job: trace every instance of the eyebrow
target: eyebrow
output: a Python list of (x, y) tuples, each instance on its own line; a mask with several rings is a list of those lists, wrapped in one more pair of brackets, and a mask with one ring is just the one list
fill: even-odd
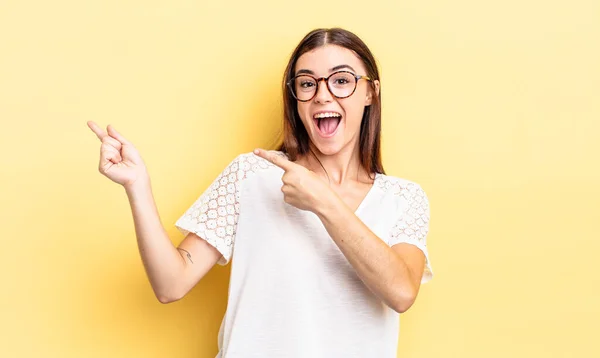
[[(356, 72), (351, 66), (346, 64), (342, 64), (334, 67), (330, 69), (329, 70), (330, 73), (338, 70), (346, 68), (352, 70), (350, 71)], [(312, 71), (307, 69), (301, 69), (296, 72), (296, 76), (297, 75), (305, 73), (308, 74), (314, 75), (316, 74)]]

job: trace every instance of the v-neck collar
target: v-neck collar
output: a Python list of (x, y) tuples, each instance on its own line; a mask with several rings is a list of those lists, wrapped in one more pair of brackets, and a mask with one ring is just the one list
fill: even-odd
[(379, 173), (375, 173), (375, 177), (371, 187), (363, 198), (356, 210), (354, 212), (355, 215), (358, 215), (362, 208), (365, 204), (366, 202), (372, 194), (373, 190), (374, 191), (378, 181), (380, 178), (381, 174)]

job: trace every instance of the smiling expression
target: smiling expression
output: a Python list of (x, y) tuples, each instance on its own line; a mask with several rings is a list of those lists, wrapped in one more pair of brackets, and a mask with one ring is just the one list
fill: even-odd
[[(298, 113), (309, 135), (313, 147), (325, 155), (333, 155), (345, 148), (356, 148), (360, 135), (360, 128), (365, 106), (371, 105), (373, 92), (368, 80), (362, 79), (357, 82), (357, 88), (352, 95), (346, 98), (337, 98), (330, 93), (325, 82), (321, 80), (318, 85), (318, 90), (313, 99), (306, 102), (297, 101)], [(324, 45), (301, 55), (297, 60), (294, 74), (310, 74), (316, 78), (325, 77), (336, 71), (348, 71), (354, 74), (366, 76), (366, 71), (362, 62), (353, 51), (337, 45)], [(376, 86), (378, 87), (378, 81), (374, 81)]]

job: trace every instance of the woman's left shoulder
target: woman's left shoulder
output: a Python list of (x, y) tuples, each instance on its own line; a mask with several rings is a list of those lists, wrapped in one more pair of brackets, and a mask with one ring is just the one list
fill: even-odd
[(395, 196), (399, 201), (414, 201), (426, 203), (428, 202), (428, 197), (422, 186), (417, 182), (406, 178), (383, 174), (377, 174), (374, 184), (387, 195)]
[(387, 190), (392, 190), (396, 189), (403, 190), (423, 190), (421, 185), (415, 181), (405, 178), (386, 174), (378, 173), (376, 176), (374, 184), (382, 189)]

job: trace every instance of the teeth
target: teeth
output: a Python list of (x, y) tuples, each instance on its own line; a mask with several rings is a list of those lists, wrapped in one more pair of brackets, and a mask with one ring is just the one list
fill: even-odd
[(341, 117), (342, 116), (338, 113), (332, 112), (326, 112), (322, 113), (319, 113), (315, 115), (314, 114), (314, 118), (318, 119), (325, 118), (337, 117)]

